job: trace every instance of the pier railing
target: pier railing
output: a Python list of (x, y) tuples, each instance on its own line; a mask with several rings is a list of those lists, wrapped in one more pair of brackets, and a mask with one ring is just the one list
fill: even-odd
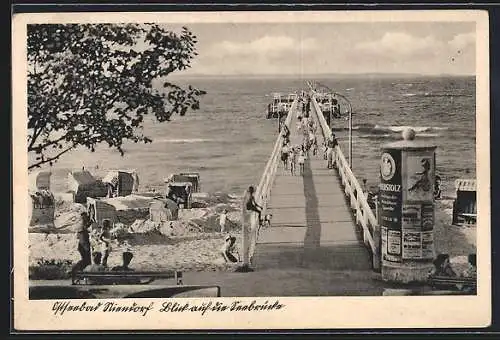
[[(378, 271), (381, 265), (380, 252), (380, 229), (376, 218), (368, 203), (367, 197), (351, 169), (339, 145), (335, 147), (335, 157), (334, 161), (344, 189), (344, 192), (348, 200), (355, 217), (356, 225), (361, 228), (363, 235), (363, 241), (372, 255), (373, 269)], [(316, 115), (324, 137), (326, 140), (332, 137), (332, 133), (324, 117), (321, 109), (313, 95), (312, 101), (314, 109)]]
[[(283, 139), (281, 132), (275, 142), (275, 143), (271, 154), (265, 167), (258, 185), (254, 194), (256, 202), (263, 208), (262, 212), (262, 216), (265, 216), (271, 192), (280, 158), (280, 152)], [(252, 214), (250, 218), (250, 229), (248, 234), (249, 238), (248, 243), (249, 248), (248, 253), (250, 262), (254, 253), (258, 235), (259, 222), (256, 214)], [(297, 98), (295, 98), (291, 105), (284, 123), (289, 129), (293, 113), (297, 105)], [(246, 264), (246, 258), (242, 261)], [(245, 243), (245, 235), (243, 235), (244, 239), (244, 245)]]

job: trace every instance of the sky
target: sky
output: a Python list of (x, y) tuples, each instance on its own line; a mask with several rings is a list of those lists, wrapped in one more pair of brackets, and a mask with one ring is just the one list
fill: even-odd
[(409, 23), (397, 22), (360, 22), (344, 23), (253, 23), (195, 23), (186, 26), (197, 36), (197, 51), (199, 55), (193, 60), (191, 69), (181, 72), (185, 75), (260, 75), (340, 74), (393, 73), (408, 73), (426, 75), (450, 74), (455, 75), (474, 75), (476, 67), (475, 22), (413, 22)]

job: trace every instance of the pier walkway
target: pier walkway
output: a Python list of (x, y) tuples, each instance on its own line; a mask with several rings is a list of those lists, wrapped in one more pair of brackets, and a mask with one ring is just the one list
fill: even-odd
[[(314, 267), (333, 270), (349, 269), (362, 270), (371, 270), (370, 256), (363, 243), (362, 237), (356, 233), (355, 221), (346, 201), (343, 186), (334, 169), (327, 169), (320, 147), (316, 156), (310, 151), (306, 161), (304, 175), (300, 176), (297, 169), (296, 174), (292, 175), (283, 168), (283, 164), (279, 162), (274, 181), (269, 202), (267, 206), (267, 213), (272, 214), (272, 227), (260, 231), (257, 241), (253, 264), (257, 270), (268, 268), (305, 267), (309, 268)], [(294, 112), (291, 119), (290, 138), (292, 145), (302, 145), (302, 133), (296, 129), (297, 114)], [(317, 125), (319, 125), (316, 116), (312, 115)], [(322, 136), (317, 136), (319, 144), (322, 140)]]
[[(248, 262), (253, 271), (245, 273), (234, 272), (198, 273), (185, 273), (186, 282), (221, 286), (222, 296), (367, 296), (382, 295), (385, 285), (379, 278), (380, 259), (379, 230), (376, 219), (356, 178), (353, 174), (339, 146), (335, 150), (335, 169), (327, 169), (319, 147), (318, 155), (308, 155), (303, 176), (285, 171), (279, 156), (282, 139), (281, 135), (277, 140), (255, 193), (256, 200), (264, 209), (264, 214), (272, 214), (271, 227), (258, 229), (255, 215), (244, 225), (243, 249), (248, 249)], [(311, 116), (318, 126), (317, 139), (319, 144), (326, 138), (331, 137), (331, 132), (312, 91)], [(296, 126), (298, 102), (294, 100), (285, 122), (291, 133), (291, 144), (301, 145), (302, 137)]]

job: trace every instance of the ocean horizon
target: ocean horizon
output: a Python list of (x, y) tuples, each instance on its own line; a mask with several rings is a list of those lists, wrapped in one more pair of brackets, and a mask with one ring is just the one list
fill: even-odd
[[(125, 156), (121, 157), (118, 152), (100, 144), (94, 153), (81, 148), (71, 151), (51, 167), (45, 166), (43, 170), (51, 168), (53, 188), (57, 193), (67, 191), (66, 180), (69, 171), (85, 168), (92, 172), (101, 172), (107, 169), (136, 169), (139, 175), (141, 187), (163, 188), (163, 179), (176, 172), (199, 172), (201, 177), (201, 190), (207, 192), (223, 192), (240, 195), (248, 185), (258, 183), (277, 136), (277, 121), (264, 118), (273, 92), (289, 93), (306, 89), (305, 80), (316, 80), (342, 94), (351, 101), (353, 109), (353, 171), (359, 180), (366, 178), (370, 186), (377, 186), (379, 179), (379, 153), (381, 145), (401, 138), (401, 130), (411, 126), (417, 133), (416, 138), (437, 146), (436, 155), (437, 172), (443, 180), (444, 195), (453, 195), (455, 178), (475, 178), (476, 170), (475, 94), (476, 89), (474, 76), (356, 77), (345, 78), (328, 76), (263, 78), (257, 76), (248, 78), (235, 76), (191, 78), (187, 75), (172, 80), (181, 86), (188, 84), (207, 91), (200, 104), (200, 111), (190, 111), (183, 117), (176, 116), (169, 122), (159, 124), (151, 119), (145, 119), (143, 133), (154, 140), (151, 144), (124, 143)], [(338, 119), (334, 126), (342, 149), (347, 158), (348, 148), (347, 119)]]

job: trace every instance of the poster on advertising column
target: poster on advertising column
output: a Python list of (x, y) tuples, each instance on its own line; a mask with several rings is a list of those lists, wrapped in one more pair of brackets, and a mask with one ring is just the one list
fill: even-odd
[(406, 154), (404, 168), (404, 172), (405, 176), (403, 185), (404, 189), (404, 201), (410, 201), (433, 202), (434, 176), (434, 154), (432, 150), (428, 151), (421, 151), (417, 153)]
[(379, 185), (380, 221), (381, 227), (387, 230), (387, 234), (386, 245), (384, 249), (383, 260), (391, 262), (401, 262), (401, 213), (402, 191), (401, 184), (402, 180), (401, 175), (401, 151), (394, 149), (386, 149), (382, 151), (380, 167), (380, 172), (381, 182)]
[(420, 204), (403, 204), (402, 211), (402, 259), (420, 259), (422, 255), (421, 229), (422, 217)]

